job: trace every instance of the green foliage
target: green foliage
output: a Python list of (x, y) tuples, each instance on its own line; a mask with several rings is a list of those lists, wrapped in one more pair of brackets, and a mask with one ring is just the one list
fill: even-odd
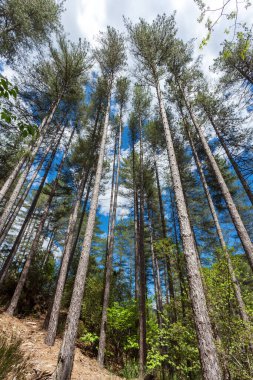
[[(37, 136), (38, 132), (38, 129), (36, 125), (32, 125), (25, 123), (22, 121), (17, 120), (17, 117), (11, 112), (4, 107), (2, 107), (0, 111), (0, 119), (5, 122), (6, 125), (7, 123), (7, 128), (9, 128), (13, 127), (13, 124), (17, 124), (16, 125), (20, 131), (22, 137), (25, 138), (28, 136), (33, 136), (31, 137)], [(14, 100), (16, 99), (18, 94), (18, 90), (17, 86), (13, 86), (6, 78), (2, 77), (0, 79), (0, 98), (4, 98), (9, 100), (10, 98), (14, 98)]]
[[(190, 374), (195, 379), (197, 379), (200, 373), (200, 366), (196, 335), (193, 326), (185, 325), (179, 321), (172, 324), (166, 316), (163, 316), (163, 326), (160, 330), (156, 321), (151, 318), (148, 321), (148, 334), (147, 338), (149, 347), (147, 359), (147, 369), (152, 372), (159, 371), (164, 363), (167, 363), (173, 370), (178, 379), (187, 379)], [(164, 346), (164, 350), (160, 349)]]
[(32, 48), (49, 40), (51, 33), (60, 29), (60, 16), (63, 9), (63, 1), (49, 0), (4, 0), (0, 2), (0, 54), (12, 62), (17, 53), (21, 55), (21, 49), (23, 48), (31, 50)]
[[(253, 335), (253, 330), (252, 326), (246, 326), (242, 321), (238, 312), (238, 306), (236, 302), (233, 286), (229, 273), (227, 262), (225, 259), (221, 259), (210, 268), (204, 268), (205, 281), (208, 288), (208, 301), (210, 304), (211, 318), (215, 324), (221, 340), (218, 344), (220, 355), (226, 358), (228, 366), (233, 378), (243, 380), (251, 379), (253, 375), (252, 370), (253, 356), (250, 347)], [(242, 273), (245, 264), (241, 257), (235, 257), (233, 259), (237, 274)], [(242, 285), (243, 298), (245, 294), (245, 302), (249, 294)], [(246, 272), (242, 277), (247, 278)], [(252, 292), (251, 294), (251, 304), (252, 306)]]
[(134, 359), (130, 360), (128, 360), (124, 363), (124, 367), (123, 368), (120, 372), (120, 375), (125, 378), (128, 379), (134, 379), (138, 378), (139, 373), (139, 369), (138, 362)]

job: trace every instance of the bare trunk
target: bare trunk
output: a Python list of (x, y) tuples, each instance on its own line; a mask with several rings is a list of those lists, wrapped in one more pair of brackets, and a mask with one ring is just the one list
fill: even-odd
[(153, 240), (153, 231), (151, 217), (149, 212), (149, 220), (150, 240), (150, 245), (152, 261), (152, 266), (154, 282), (157, 313), (157, 318), (158, 324), (161, 329), (162, 325), (162, 313), (163, 309), (162, 298), (161, 285), (160, 276), (160, 272), (157, 258), (154, 251)]
[[(56, 336), (59, 317), (61, 302), (68, 271), (69, 269), (71, 260), (74, 254), (74, 244), (78, 243), (75, 239), (75, 229), (78, 218), (78, 213), (81, 203), (83, 192), (88, 179), (90, 170), (86, 170), (85, 164), (82, 173), (82, 178), (80, 182), (76, 199), (74, 207), (72, 213), (70, 217), (67, 231), (65, 244), (59, 275), (57, 280), (57, 284), (53, 302), (51, 308), (47, 334), (45, 338), (45, 343), (50, 346), (54, 345), (55, 340)], [(93, 140), (92, 141), (94, 148), (97, 141), (97, 132), (99, 117), (101, 111), (101, 107), (99, 107), (96, 117), (95, 126), (92, 134)], [(93, 148), (92, 152), (95, 150)]]
[(9, 200), (6, 204), (0, 219), (0, 232), (2, 232), (5, 224), (6, 223), (12, 209), (19, 194), (25, 180), (28, 174), (33, 162), (33, 160), (38, 152), (46, 132), (51, 121), (53, 117), (57, 107), (60, 101), (60, 99), (58, 99), (51, 111), (50, 116), (45, 118), (43, 121), (43, 128), (41, 131), (40, 137), (39, 138), (31, 149), (31, 153), (28, 161), (24, 170), (21, 174), (17, 183), (11, 195)]
[(6, 260), (2, 269), (1, 268), (0, 277), (0, 284), (2, 284), (5, 279), (8, 272), (10, 266), (17, 251), (24, 234), (27, 225), (35, 209), (38, 200), (42, 190), (48, 174), (52, 163), (54, 159), (64, 131), (65, 127), (63, 127), (60, 135), (58, 138), (54, 148), (52, 152), (48, 163), (47, 163), (45, 171), (40, 183), (39, 187), (37, 190), (27, 214), (19, 232), (16, 238), (10, 253)]
[(227, 145), (221, 133), (217, 127), (212, 117), (208, 112), (207, 115), (217, 135), (222, 146), (226, 153), (228, 158), (234, 169), (246, 193), (252, 205), (253, 205), (253, 194), (247, 182), (242, 174), (240, 169), (229, 150)]
[[(169, 290), (170, 300), (172, 304), (172, 310), (173, 312), (172, 321), (176, 321), (177, 317), (176, 313), (174, 289), (172, 272), (171, 267), (171, 261), (169, 255), (165, 256), (167, 255), (164, 254), (168, 276), (168, 286)], [(155, 168), (156, 178), (158, 193), (159, 204), (161, 221), (162, 223), (163, 238), (166, 239), (167, 237), (166, 226), (162, 196), (159, 177), (156, 156), (154, 162)]]
[[(225, 200), (233, 222), (243, 246), (251, 268), (253, 272), (253, 245), (234, 202), (227, 186), (220, 170), (216, 161), (215, 160), (204, 135), (201, 129), (195, 120), (194, 116), (192, 112), (191, 108), (186, 100), (185, 96), (184, 99), (188, 111), (192, 121), (197, 131), (201, 141), (202, 145), (207, 156), (211, 166), (217, 179), (217, 181), (221, 189), (223, 196)], [(183, 96), (184, 96), (182, 89), (181, 91)]]
[(40, 237), (44, 227), (44, 225), (48, 216), (52, 201), (55, 195), (58, 184), (59, 179), (64, 162), (74, 133), (74, 129), (73, 129), (65, 150), (65, 152), (60, 165), (59, 166), (57, 176), (55, 180), (53, 188), (52, 188), (43, 213), (37, 230), (30, 251), (28, 255), (23, 269), (17, 285), (9, 306), (7, 310), (7, 314), (13, 315), (15, 311), (20, 297), (25, 283), (28, 275), (32, 260), (37, 251)]
[(95, 180), (86, 230), (79, 262), (74, 285), (71, 302), (68, 314), (65, 331), (58, 359), (56, 370), (53, 376), (53, 379), (58, 380), (66, 380), (70, 379), (72, 370), (75, 347), (75, 341), (81, 309), (81, 307), (84, 291), (85, 282), (88, 266), (89, 256), (95, 223), (100, 183), (102, 175), (104, 155), (109, 121), (110, 101), (110, 95), (109, 93), (104, 126), (103, 134), (101, 142)]
[(56, 336), (59, 316), (62, 297), (67, 276), (72, 250), (75, 234), (75, 229), (78, 217), (78, 213), (80, 208), (82, 197), (85, 185), (87, 181), (88, 176), (88, 172), (83, 172), (83, 177), (80, 183), (74, 207), (71, 215), (69, 221), (66, 237), (66, 240), (59, 274), (52, 308), (49, 321), (47, 334), (45, 338), (45, 343), (50, 346), (54, 345), (55, 340)]
[[(16, 205), (9, 210), (9, 218), (5, 226), (3, 227), (0, 238), (0, 245), (2, 244), (6, 237), (21, 208), (22, 207), (25, 200), (30, 191), (35, 180), (44, 163), (47, 156), (52, 149), (54, 145), (54, 141), (53, 143), (48, 145), (39, 162), (39, 163), (34, 171), (32, 176), (28, 183), (26, 188), (24, 192), (19, 199)], [(60, 127), (57, 127), (56, 133), (59, 131)]]
[(222, 380), (222, 375), (214, 342), (214, 338), (209, 317), (201, 275), (199, 268), (197, 254), (188, 215), (185, 201), (178, 167), (174, 148), (171, 134), (163, 101), (159, 83), (157, 83), (157, 93), (162, 120), (164, 128), (173, 185), (175, 194), (182, 239), (186, 263), (192, 305), (194, 318), (198, 340), (198, 344), (202, 369), (203, 378), (206, 380)]
[[(113, 203), (109, 220), (108, 233), (108, 238), (106, 258), (105, 279), (103, 302), (102, 314), (100, 330), (100, 337), (99, 342), (98, 355), (97, 359), (99, 364), (103, 367), (104, 363), (105, 350), (106, 342), (106, 334), (107, 312), (108, 307), (109, 303), (110, 289), (111, 280), (112, 264), (113, 256), (114, 238), (114, 234), (116, 219), (117, 206), (117, 202), (119, 183), (120, 162), (121, 156), (121, 149), (122, 127), (122, 109), (120, 111), (119, 133), (115, 137), (115, 152), (117, 147), (117, 159), (116, 168), (114, 164), (113, 171), (112, 186), (111, 193), (112, 191), (111, 199)], [(114, 175), (116, 170), (116, 176)]]
[(10, 187), (19, 174), (27, 158), (28, 157), (24, 157), (15, 167), (5, 182), (0, 191), (0, 202), (2, 201)]
[(201, 179), (202, 183), (208, 202), (215, 226), (219, 239), (222, 248), (226, 258), (230, 275), (232, 282), (235, 294), (236, 299), (238, 304), (239, 312), (241, 317), (244, 322), (248, 323), (249, 319), (243, 299), (239, 283), (237, 279), (235, 274), (230, 256), (227, 250), (226, 244), (218, 218), (208, 186), (206, 181), (204, 172), (195, 147), (190, 133), (189, 128), (186, 127), (186, 129), (189, 140), (194, 157)]
[(146, 271), (145, 269), (146, 265), (145, 261), (144, 240), (144, 189), (143, 166), (143, 152), (142, 129), (142, 123), (140, 117), (139, 118), (140, 147), (140, 210), (139, 233), (139, 266), (140, 272), (139, 276), (140, 280), (140, 286), (139, 309), (139, 360), (140, 374), (140, 378), (144, 378), (145, 371), (146, 367), (147, 345), (146, 340)]
[(135, 157), (135, 152), (134, 141), (133, 144), (133, 182), (134, 202), (134, 232), (135, 252), (135, 299), (138, 300), (140, 292), (139, 273), (139, 215), (138, 196), (138, 192), (136, 184), (136, 178)]
[(53, 247), (54, 243), (55, 230), (53, 230), (53, 231), (48, 244), (45, 256), (43, 261), (42, 268), (43, 269), (47, 263), (47, 262), (49, 258), (50, 253), (51, 255), (51, 251)]

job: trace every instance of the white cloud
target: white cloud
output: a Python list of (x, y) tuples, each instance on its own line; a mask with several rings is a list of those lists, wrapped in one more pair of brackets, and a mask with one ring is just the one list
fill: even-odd
[[(217, 25), (211, 39), (206, 47), (201, 52), (198, 48), (202, 40), (206, 36), (207, 31), (203, 23), (198, 23), (198, 19), (200, 12), (196, 4), (193, 0), (130, 0), (94, 0), (90, 1), (84, 0), (66, 0), (65, 6), (66, 11), (63, 17), (63, 23), (66, 31), (72, 39), (76, 40), (80, 37), (86, 37), (93, 45), (95, 42), (95, 38), (101, 30), (105, 29), (107, 25), (111, 25), (121, 31), (125, 31), (123, 19), (123, 15), (135, 22), (141, 17), (150, 22), (159, 14), (165, 13), (170, 14), (175, 10), (179, 37), (186, 41), (195, 38), (195, 55), (203, 54), (203, 68), (205, 73), (208, 74), (208, 68), (212, 63), (213, 59), (218, 56), (220, 45), (225, 37), (224, 31), (229, 25), (224, 16)], [(253, 6), (246, 11), (242, 5), (239, 10), (240, 14), (238, 21), (251, 23), (253, 18)], [(213, 8), (217, 7), (223, 2), (220, 0), (208, 0), (204, 1)], [(209, 14), (214, 19), (218, 16), (218, 12)], [(235, 2), (231, 1), (229, 10), (233, 9), (234, 3)]]

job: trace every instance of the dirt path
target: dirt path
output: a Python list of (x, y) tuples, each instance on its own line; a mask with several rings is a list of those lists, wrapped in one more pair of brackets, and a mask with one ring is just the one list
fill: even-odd
[[(49, 379), (50, 377), (46, 376), (52, 374), (55, 368), (60, 347), (61, 340), (57, 339), (55, 344), (52, 348), (44, 344), (44, 340), (45, 332), (42, 328), (42, 321), (34, 319), (18, 319), (7, 315), (4, 313), (0, 315), (0, 330), (7, 336), (14, 334), (23, 340), (22, 346), (21, 347), (25, 354), (25, 355), (29, 357), (29, 369), (26, 376), (27, 380), (31, 380), (37, 378)], [(74, 365), (71, 380), (122, 380), (122, 378), (111, 374), (107, 370), (101, 369), (95, 360), (83, 355), (77, 347), (75, 355)], [(39, 377), (44, 374), (45, 377)]]

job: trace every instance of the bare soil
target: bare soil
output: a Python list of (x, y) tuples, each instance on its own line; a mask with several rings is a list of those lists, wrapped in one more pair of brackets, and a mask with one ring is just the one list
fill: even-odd
[[(28, 364), (25, 375), (27, 380), (44, 379), (50, 379), (51, 375), (54, 371), (56, 366), (59, 351), (61, 343), (61, 339), (57, 339), (55, 344), (52, 348), (44, 344), (45, 331), (42, 328), (43, 320), (33, 319), (31, 318), (19, 319), (3, 313), (0, 316), (0, 332), (2, 332), (8, 337), (15, 335), (22, 340), (21, 348), (24, 353), (24, 355), (28, 360)], [(75, 353), (74, 365), (71, 380), (121, 380), (123, 379), (112, 374), (105, 369), (101, 369), (96, 360), (88, 357), (82, 354), (79, 348), (76, 348)]]

